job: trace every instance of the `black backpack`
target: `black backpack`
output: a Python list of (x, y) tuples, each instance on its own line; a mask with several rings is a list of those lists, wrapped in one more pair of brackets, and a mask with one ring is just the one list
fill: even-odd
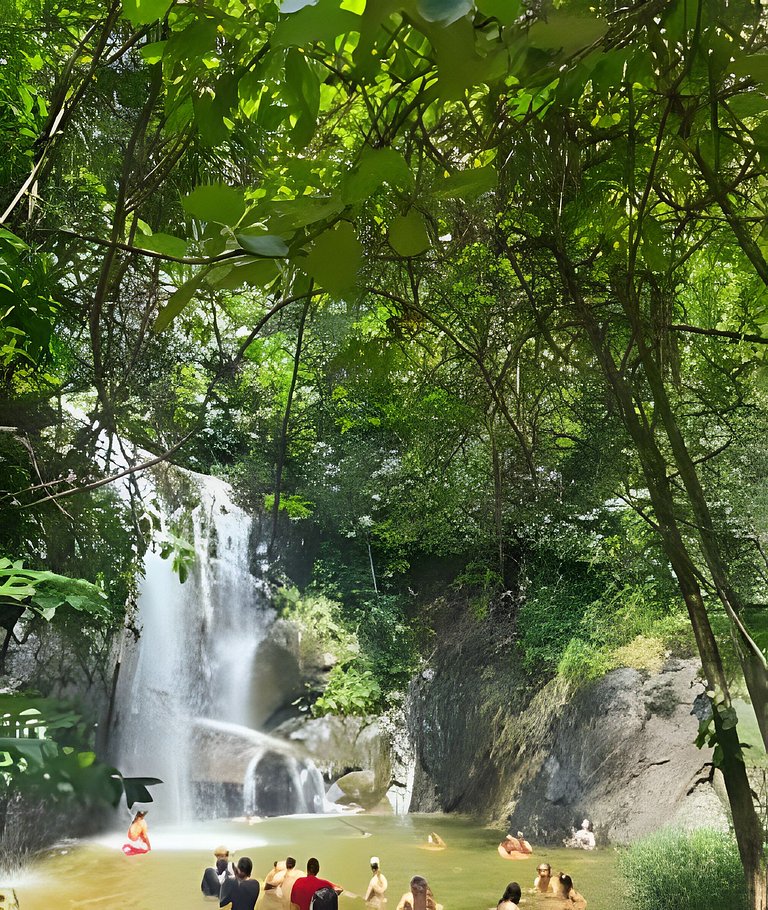
[(310, 905), (310, 910), (338, 910), (338, 894), (331, 888), (326, 886), (317, 890), (313, 896)]

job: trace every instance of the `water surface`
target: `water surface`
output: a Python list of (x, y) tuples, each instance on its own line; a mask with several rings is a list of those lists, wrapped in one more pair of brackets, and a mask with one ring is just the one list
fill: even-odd
[[(560, 910), (560, 900), (525, 893), (532, 885), (538, 862), (550, 861), (554, 872), (567, 871), (592, 910), (618, 910), (624, 903), (619, 889), (615, 850), (608, 848), (590, 853), (559, 848), (536, 848), (532, 857), (517, 861), (503, 860), (495, 850), (504, 832), (482, 827), (468, 819), (444, 815), (378, 816), (373, 815), (285, 817), (246, 822), (197, 822), (171, 827), (152, 826), (151, 810), (148, 817), (153, 850), (149, 855), (127, 858), (120, 851), (125, 832), (105, 836), (97, 840), (56, 847), (15, 884), (21, 910), (191, 910), (218, 905), (202, 897), (199, 886), (204, 867), (212, 863), (212, 847), (223, 842), (238, 856), (249, 855), (254, 863), (254, 876), (262, 880), (274, 861), (293, 854), (302, 866), (311, 855), (320, 859), (320, 875), (344, 886), (350, 893), (341, 897), (338, 910), (367, 910), (362, 896), (370, 879), (369, 856), (377, 855), (389, 883), (387, 910), (394, 910), (412, 875), (421, 874), (428, 880), (437, 900), (448, 910), (486, 910), (495, 906), (509, 881), (517, 880), (524, 889), (522, 908)], [(432, 851), (422, 848), (430, 831), (437, 831), (447, 844), (446, 850)], [(272, 905), (261, 896), (256, 910), (272, 910)]]

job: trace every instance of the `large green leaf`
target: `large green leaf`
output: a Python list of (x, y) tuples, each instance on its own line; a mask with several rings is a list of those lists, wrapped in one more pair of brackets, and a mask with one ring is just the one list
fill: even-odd
[(421, 16), (427, 21), (439, 23), (443, 25), (449, 25), (470, 12), (474, 5), (473, 0), (417, 0), (417, 9)]
[(576, 16), (561, 10), (550, 12), (546, 20), (539, 20), (532, 25), (528, 34), (530, 42), (534, 47), (569, 53), (594, 43), (607, 31), (607, 21), (601, 18)]
[(402, 256), (409, 257), (418, 255), (426, 251), (430, 246), (430, 242), (423, 216), (417, 210), (412, 210), (406, 215), (397, 217), (389, 226), (388, 239), (390, 244), (395, 251)]
[(222, 184), (210, 184), (196, 187), (192, 192), (182, 199), (182, 204), (186, 211), (203, 221), (211, 221), (227, 225), (235, 226), (245, 212), (246, 206), (243, 193), (229, 186)]
[(477, 0), (477, 6), (480, 12), (487, 16), (494, 17), (500, 21), (503, 25), (510, 25), (521, 15), (521, 4), (520, 0)]
[(308, 43), (316, 43), (333, 44), (337, 36), (360, 28), (360, 17), (347, 10), (340, 8), (339, 0), (319, 0), (315, 5), (307, 6), (281, 20), (273, 33), (272, 47), (302, 46)]
[(333, 229), (321, 234), (314, 243), (306, 260), (302, 261), (302, 267), (320, 285), (334, 295), (341, 295), (354, 286), (362, 255), (362, 249), (351, 224), (344, 222)]
[(382, 184), (386, 183), (395, 188), (404, 188), (410, 186), (413, 180), (409, 167), (401, 154), (390, 147), (389, 148), (367, 149), (363, 152), (357, 165), (345, 178), (342, 191), (344, 201), (350, 203), (360, 202), (375, 193)]
[(436, 194), (447, 198), (471, 198), (492, 190), (498, 185), (498, 175), (496, 169), (493, 165), (487, 165), (482, 167), (474, 168), (456, 173), (436, 183), (433, 189)]
[(192, 299), (202, 283), (203, 274), (199, 274), (186, 282), (171, 295), (166, 304), (160, 311), (153, 325), (153, 331), (159, 333), (165, 330), (182, 311)]
[(289, 248), (285, 242), (281, 237), (270, 234), (252, 234), (244, 232), (236, 234), (236, 238), (241, 248), (252, 254), (263, 257), (280, 258), (285, 258), (289, 252)]
[(142, 235), (138, 237), (135, 243), (137, 247), (177, 258), (182, 258), (186, 255), (187, 242), (181, 238), (176, 237), (165, 233), (157, 233), (150, 235)]
[(165, 14), (171, 5), (171, 0), (123, 0), (123, 11), (125, 16), (135, 25), (143, 25), (150, 24), (164, 17)]

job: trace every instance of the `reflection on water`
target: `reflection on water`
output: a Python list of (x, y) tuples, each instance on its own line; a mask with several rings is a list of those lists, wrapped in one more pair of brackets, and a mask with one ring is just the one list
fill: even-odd
[[(319, 857), (322, 875), (344, 886), (347, 892), (340, 901), (339, 910), (366, 910), (362, 897), (370, 878), (369, 857), (377, 854), (389, 883), (387, 909), (394, 910), (414, 873), (426, 877), (438, 901), (448, 910), (486, 910), (495, 906), (509, 881), (517, 880), (524, 889), (522, 908), (560, 910), (562, 901), (525, 892), (532, 887), (537, 863), (549, 861), (555, 873), (566, 870), (573, 878), (576, 889), (588, 900), (589, 910), (617, 910), (624, 905), (619, 888), (615, 852), (609, 849), (588, 852), (534, 847), (534, 856), (520, 861), (503, 860), (495, 850), (503, 832), (482, 827), (462, 818), (432, 815), (396, 817), (358, 815), (351, 818), (316, 816), (261, 819), (254, 824), (232, 822), (198, 823), (176, 827), (149, 827), (153, 848), (149, 855), (127, 858), (120, 852), (124, 831), (95, 841), (59, 847), (15, 883), (21, 910), (175, 910), (192, 910), (217, 905), (203, 899), (199, 887), (204, 867), (212, 863), (212, 848), (223, 841), (237, 856), (248, 855), (254, 860), (254, 874), (263, 879), (275, 860), (293, 854), (301, 865), (312, 855)], [(447, 843), (445, 851), (420, 850), (430, 831), (437, 831)], [(276, 910), (262, 894), (256, 909)]]

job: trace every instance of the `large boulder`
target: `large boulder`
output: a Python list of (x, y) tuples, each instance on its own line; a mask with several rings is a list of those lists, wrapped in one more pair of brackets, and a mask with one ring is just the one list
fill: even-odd
[[(273, 733), (300, 747), (302, 752), (310, 757), (328, 781), (336, 782), (341, 793), (338, 801), (353, 802), (359, 805), (372, 806), (380, 801), (389, 787), (392, 777), (391, 747), (389, 734), (382, 729), (381, 721), (373, 718), (327, 716), (318, 718), (296, 718), (281, 724)], [(333, 798), (337, 791), (331, 791), (328, 798)], [(348, 778), (343, 787), (340, 779)]]

